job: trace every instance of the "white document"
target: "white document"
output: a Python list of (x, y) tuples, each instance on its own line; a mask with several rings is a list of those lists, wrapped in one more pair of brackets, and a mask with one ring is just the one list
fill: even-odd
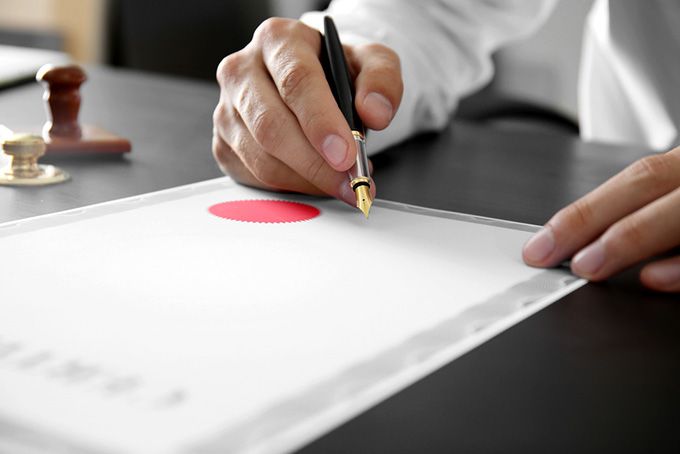
[[(224, 178), (137, 197), (0, 225), (2, 296), (0, 303), (0, 452), (139, 453), (286, 452), (301, 446), (449, 362), (489, 338), (583, 284), (564, 270), (539, 270), (523, 265), (519, 251), (535, 227), (377, 201), (368, 219), (337, 201), (255, 191)], [(208, 208), (224, 202), (255, 199), (294, 200), (319, 209), (319, 215), (309, 220), (290, 223), (254, 223), (229, 220), (213, 215)]]

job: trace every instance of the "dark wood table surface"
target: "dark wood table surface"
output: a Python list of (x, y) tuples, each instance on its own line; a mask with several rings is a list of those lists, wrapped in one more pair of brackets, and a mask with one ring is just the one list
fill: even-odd
[[(650, 293), (638, 285), (634, 269), (601, 284), (589, 284), (529, 318), (302, 449), (307, 453), (351, 452), (680, 452), (680, 297)], [(454, 121), (443, 133), (420, 136), (374, 157), (379, 196), (389, 200), (537, 224), (545, 222), (554, 211), (590, 190), (647, 152), (638, 148), (588, 144), (567, 135), (511, 131)], [(102, 126), (130, 138), (134, 151), (125, 157), (45, 158), (71, 172), (73, 180), (62, 185), (40, 188), (0, 188), (0, 223), (221, 176), (210, 155), (211, 117), (218, 93), (215, 85), (102, 68), (89, 68), (90, 80), (84, 85), (81, 121)], [(40, 86), (29, 84), (0, 91), (0, 123), (16, 130), (39, 125), (45, 120)], [(412, 181), (421, 181), (421, 192), (413, 192)]]

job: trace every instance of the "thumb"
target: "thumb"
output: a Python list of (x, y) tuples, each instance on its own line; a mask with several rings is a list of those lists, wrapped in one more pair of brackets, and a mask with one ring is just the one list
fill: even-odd
[(382, 44), (366, 44), (357, 46), (352, 49), (353, 65), (357, 72), (355, 83), (356, 96), (355, 106), (360, 117), (368, 129), (381, 130), (387, 127), (392, 120), (401, 101), (403, 90), (400, 61), (398, 55), (392, 50)]

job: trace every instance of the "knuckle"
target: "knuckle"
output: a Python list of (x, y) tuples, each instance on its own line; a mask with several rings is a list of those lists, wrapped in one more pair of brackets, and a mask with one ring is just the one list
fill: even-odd
[(219, 125), (224, 123), (226, 115), (225, 114), (226, 109), (222, 102), (219, 102), (215, 108), (212, 115), (213, 125)]
[(292, 20), (278, 17), (270, 17), (261, 23), (257, 28), (254, 34), (254, 38), (259, 41), (268, 40), (276, 40), (285, 36), (289, 31)]
[(633, 215), (622, 220), (610, 228), (603, 236), (603, 241), (607, 247), (614, 247), (632, 249), (644, 247), (646, 237), (645, 233), (645, 229), (642, 223)]
[(306, 25), (302, 22), (298, 20), (292, 20), (287, 23), (287, 32), (294, 35), (301, 37), (305, 37), (308, 32), (313, 30)]
[(373, 67), (368, 73), (370, 77), (370, 83), (383, 93), (394, 102), (397, 102), (403, 93), (404, 88), (402, 79), (399, 73), (396, 72), (392, 69), (384, 67)]
[(403, 93), (404, 87), (401, 72), (401, 65), (399, 57), (393, 50), (383, 45), (382, 44), (364, 44), (360, 52), (366, 56), (370, 56), (370, 58), (364, 57), (360, 77), (383, 92), (391, 98), (393, 102), (400, 98)]
[(212, 141), (212, 147), (211, 147), (213, 158), (218, 162), (222, 161), (221, 160), (221, 156), (223, 152), (222, 150), (222, 146), (219, 139), (216, 134), (213, 134)]
[(378, 56), (382, 66), (389, 68), (392, 70), (400, 70), (401, 66), (401, 61), (399, 55), (391, 48), (379, 43), (369, 43), (360, 46), (361, 52), (367, 54)]
[(299, 62), (285, 66), (282, 70), (279, 82), (279, 88), (282, 99), (289, 105), (295, 99), (303, 88), (306, 82), (313, 72), (307, 65)]
[(226, 174), (230, 174), (233, 166), (233, 159), (232, 161), (233, 152), (230, 147), (218, 139), (219, 138), (214, 137), (213, 140), (212, 153), (213, 157), (221, 171)]
[(280, 117), (270, 110), (266, 109), (261, 109), (254, 117), (251, 125), (253, 137), (260, 146), (267, 150), (276, 150), (280, 142), (281, 132), (281, 122)]
[(243, 52), (239, 51), (231, 54), (223, 58), (217, 67), (216, 78), (219, 83), (223, 85), (239, 75), (245, 63), (246, 58)]
[(226, 156), (226, 152), (220, 144), (213, 144), (212, 153), (214, 159), (220, 167), (224, 173), (228, 166), (228, 162)]
[(253, 99), (251, 87), (245, 86), (241, 86), (238, 90), (234, 90), (232, 97), (232, 102), (236, 111), (240, 112), (240, 115), (246, 115), (251, 112), (254, 107), (251, 101)]
[(629, 167), (629, 172), (635, 180), (646, 182), (649, 181), (665, 181), (673, 172), (672, 166), (670, 161), (666, 155), (654, 155), (652, 156), (648, 156), (637, 161)]
[(267, 153), (262, 150), (253, 151), (253, 157), (250, 168), (255, 178), (263, 184), (269, 187), (278, 187), (278, 179), (277, 177), (278, 173), (277, 169), (278, 165)]
[(567, 229), (567, 234), (577, 233), (575, 231), (584, 227), (591, 223), (594, 215), (591, 204), (586, 199), (579, 199), (559, 212), (556, 217), (563, 221)]
[(366, 53), (382, 53), (389, 49), (388, 47), (382, 44), (378, 43), (364, 43), (366, 44), (361, 44), (357, 46), (359, 51)]
[(302, 125), (304, 131), (322, 131), (328, 129), (327, 127), (324, 127), (324, 120), (326, 112), (320, 110), (314, 109), (314, 110), (305, 112), (303, 116)]
[(319, 156), (319, 157), (310, 161), (307, 165), (306, 172), (305, 170), (306, 179), (312, 183), (325, 181), (327, 180), (324, 176), (326, 165), (325, 161)]
[(242, 127), (235, 127), (230, 133), (230, 137), (228, 141), (229, 145), (241, 158), (245, 162), (248, 158), (255, 150), (258, 147), (253, 147), (252, 143), (249, 137), (250, 132)]
[(223, 137), (224, 140), (228, 140), (232, 132), (238, 129), (238, 124), (234, 122), (234, 111), (232, 106), (220, 102), (213, 112), (213, 131), (217, 134)]
[(369, 72), (371, 77), (374, 81), (386, 86), (395, 87), (400, 86), (402, 82), (399, 73), (395, 72), (394, 69), (386, 66), (381, 65), (379, 66), (373, 66)]
[(397, 53), (391, 48), (385, 45), (378, 43), (369, 43), (365, 45), (365, 50), (369, 52), (383, 55), (385, 59), (395, 62), (399, 62), (399, 57)]

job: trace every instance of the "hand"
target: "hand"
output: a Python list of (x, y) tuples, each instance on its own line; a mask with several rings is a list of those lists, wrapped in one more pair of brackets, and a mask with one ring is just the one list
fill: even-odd
[[(353, 205), (356, 197), (349, 186), (346, 172), (354, 165), (356, 157), (355, 145), (348, 125), (337, 105), (327, 82), (320, 62), (321, 36), (319, 32), (295, 20), (271, 18), (259, 26), (251, 42), (242, 50), (226, 57), (218, 66), (217, 77), (221, 90), (220, 99), (213, 116), (213, 154), (221, 169), (242, 184), (273, 190), (283, 190), (337, 197)], [(356, 76), (356, 108), (367, 128), (381, 130), (389, 125), (399, 105), (403, 90), (399, 59), (394, 52), (382, 45), (372, 44), (345, 48), (349, 65)]]
[[(546, 267), (554, 266), (574, 254), (571, 264), (573, 273), (593, 281), (603, 280), (636, 263), (680, 246), (680, 147), (665, 154), (647, 157), (636, 162), (584, 197), (558, 212), (524, 247), (523, 256), (526, 263), (533, 266)], [(669, 292), (680, 292), (680, 255), (652, 262), (643, 267), (640, 277), (642, 283), (651, 289)]]

